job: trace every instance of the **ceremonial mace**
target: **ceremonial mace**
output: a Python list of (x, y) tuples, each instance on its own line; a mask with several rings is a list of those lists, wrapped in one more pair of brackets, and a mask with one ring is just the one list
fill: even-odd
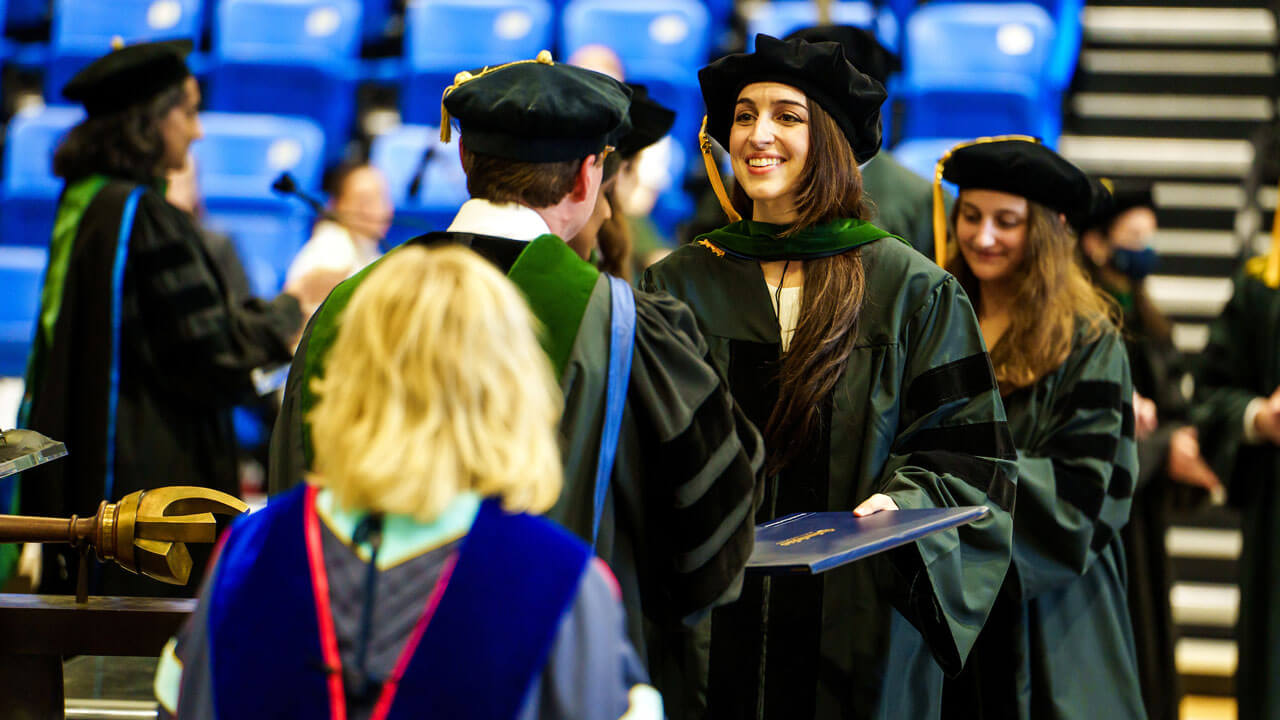
[[(189, 579), (193, 563), (185, 542), (213, 543), (217, 530), (214, 514), (237, 515), (247, 511), (248, 506), (238, 498), (207, 488), (187, 486), (171, 486), (134, 492), (113, 503), (104, 500), (92, 517), (59, 518), (0, 515), (0, 542), (68, 543), (80, 549), (76, 599), (79, 604), (87, 602), (89, 549), (94, 549), (99, 561), (112, 561), (130, 572), (143, 575), (168, 584), (185, 585)], [(65, 446), (33, 431), (11, 430), (0, 433), (0, 478), (67, 455)]]

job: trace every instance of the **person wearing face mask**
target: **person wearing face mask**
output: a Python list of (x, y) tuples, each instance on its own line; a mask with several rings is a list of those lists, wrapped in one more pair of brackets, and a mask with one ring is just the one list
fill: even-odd
[(1031, 137), (1009, 136), (960, 144), (939, 161), (939, 177), (955, 184), (960, 192), (947, 224), (938, 193), (935, 209), (938, 255), (974, 300), (1017, 449), (1018, 473), (1014, 521), (1013, 560), (996, 604), (961, 675), (946, 682), (943, 718), (1081, 718), (1099, 714), (1119, 720), (1145, 718), (1125, 589), (1126, 563), (1120, 534), (1127, 521), (1138, 471), (1129, 365), (1112, 303), (1089, 282), (1076, 260), (1076, 234), (1066, 219), (1085, 216), (1094, 201), (1093, 185), (1082, 171)]
[[(670, 292), (690, 305), (709, 344), (709, 353), (747, 413), (764, 432), (769, 481), (757, 523), (804, 511), (846, 511), (862, 516), (908, 508), (984, 505), (990, 510), (981, 521), (923, 539), (884, 556), (807, 577), (748, 578), (739, 603), (717, 611), (712, 620), (706, 709), (687, 699), (679, 717), (936, 718), (944, 673), (959, 672), (1008, 567), (1015, 454), (972, 306), (959, 283), (900, 239), (866, 221), (859, 166), (879, 151), (882, 86), (849, 63), (840, 44), (758, 36), (754, 54), (729, 55), (700, 70), (699, 77), (708, 113), (703, 148), (714, 138), (730, 153), (735, 179), (732, 201), (712, 174), (730, 224), (697, 239), (648, 269), (642, 286)], [(666, 693), (670, 708), (682, 701)]]
[(1088, 221), (1088, 227), (1080, 234), (1080, 249), (1084, 264), (1095, 286), (1116, 300), (1124, 314), (1123, 331), (1136, 393), (1155, 404), (1157, 426), (1144, 434), (1140, 423), (1137, 430), (1139, 463), (1130, 521), (1121, 532), (1129, 569), (1128, 596), (1144, 702), (1152, 720), (1177, 720), (1181, 694), (1174, 654), (1176, 635), (1169, 599), (1172, 582), (1170, 561), (1164, 544), (1172, 508), (1188, 508), (1205, 500), (1210, 492), (1220, 491), (1220, 481), (1201, 454), (1197, 431), (1189, 419), (1190, 401), (1182, 392), (1184, 364), (1172, 341), (1170, 323), (1147, 296), (1144, 280), (1156, 266), (1156, 252), (1149, 244), (1157, 228), (1155, 207), (1149, 183), (1110, 183), (1112, 202), (1103, 204)]
[[(63, 96), (84, 106), (88, 116), (69, 131), (56, 150), (52, 169), (67, 183), (60, 197), (19, 424), (65, 442), (72, 453), (65, 460), (22, 474), (20, 510), (25, 514), (61, 516), (90, 513), (105, 498), (112, 502), (133, 491), (165, 485), (196, 485), (238, 495), (236, 448), (230, 413), (235, 402), (254, 397), (253, 370), (289, 361), (290, 339), (300, 327), (299, 304), (322, 294), (327, 278), (302, 277), (271, 301), (232, 298), (191, 217), (164, 199), (164, 175), (185, 165), (189, 144), (201, 136), (199, 87), (185, 64), (190, 42), (160, 42), (121, 47), (88, 65), (64, 86)], [(92, 573), (91, 594), (191, 594), (195, 588), (166, 586), (107, 565)], [(46, 545), (42, 591), (71, 592), (76, 585), (76, 551), (66, 546)]]
[[(525, 296), (541, 329), (542, 344), (565, 397), (560, 432), (565, 481), (562, 494), (547, 515), (590, 543), (617, 574), (631, 638), (663, 695), (688, 683), (687, 651), (698, 639), (694, 627), (712, 608), (736, 598), (754, 541), (754, 511), (763, 452), (757, 432), (729, 394), (725, 383), (705, 358), (707, 348), (689, 310), (668, 295), (636, 292), (623, 280), (600, 273), (563, 239), (578, 235), (595, 210), (606, 159), (629, 130), (630, 90), (606, 75), (554, 61), (545, 50), (537, 58), (459, 74), (444, 96), (443, 141), (452, 139), (452, 118), (460, 125), (459, 149), (471, 199), (462, 205), (447, 230), (417, 237), (400, 246), (459, 244), (470, 247), (505, 272)], [(337, 287), (318, 310), (299, 344), (272, 440), (270, 482), (277, 493), (301, 482), (316, 454), (306, 416), (316, 401), (315, 379), (325, 377), (327, 355), (350, 296), (379, 265), (377, 261)]]

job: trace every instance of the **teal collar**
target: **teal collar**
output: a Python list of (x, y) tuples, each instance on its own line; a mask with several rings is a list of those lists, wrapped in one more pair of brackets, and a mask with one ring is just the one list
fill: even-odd
[[(385, 516), (382, 534), (382, 544), (376, 560), (380, 570), (389, 568), (460, 538), (468, 532), (478, 511), (481, 501), (480, 495), (462, 492), (432, 523), (422, 523), (407, 515), (389, 514)], [(353, 546), (352, 539), (356, 526), (367, 513), (339, 508), (332, 492), (322, 488), (316, 497), (316, 511), (333, 533), (345, 544), (352, 547), (362, 559), (368, 561), (369, 549), (366, 545)]]
[(737, 256), (763, 261), (816, 259), (839, 254), (885, 237), (900, 238), (866, 221), (846, 218), (823, 224), (811, 226), (785, 237), (778, 236), (787, 226), (762, 222), (743, 220), (699, 236), (696, 241), (705, 240)]

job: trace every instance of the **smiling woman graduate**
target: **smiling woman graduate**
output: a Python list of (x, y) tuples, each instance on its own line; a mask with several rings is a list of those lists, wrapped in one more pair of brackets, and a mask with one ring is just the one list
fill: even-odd
[(1127, 602), (1125, 557), (1119, 532), (1128, 520), (1137, 470), (1130, 373), (1124, 342), (1110, 319), (1113, 309), (1076, 263), (1076, 237), (1068, 221), (1086, 218), (1098, 194), (1082, 171), (1030, 137), (987, 138), (955, 148), (939, 165), (938, 177), (955, 183), (960, 190), (946, 238), (939, 224), (940, 256), (975, 301), (1019, 455), (1013, 561), (999, 599), (961, 676), (947, 683), (944, 718), (1144, 718)]
[(713, 185), (734, 222), (678, 250), (646, 273), (646, 286), (669, 291), (690, 305), (708, 342), (711, 358), (729, 379), (735, 397), (765, 433), (770, 477), (758, 522), (801, 511), (846, 510), (861, 514), (905, 508), (987, 505), (991, 512), (976, 524), (950, 530), (866, 563), (856, 563), (817, 577), (748, 579), (740, 601), (713, 616), (708, 703), (711, 717), (827, 718), (936, 717), (945, 673), (960, 670), (1009, 564), (1014, 456), (1004, 414), (973, 310), (959, 283), (900, 240), (865, 221), (858, 165), (879, 151), (882, 86), (849, 65), (838, 43), (785, 42), (760, 34), (755, 54), (726, 56), (699, 73), (708, 112), (707, 132), (729, 151), (737, 183), (731, 203), (712, 168)]

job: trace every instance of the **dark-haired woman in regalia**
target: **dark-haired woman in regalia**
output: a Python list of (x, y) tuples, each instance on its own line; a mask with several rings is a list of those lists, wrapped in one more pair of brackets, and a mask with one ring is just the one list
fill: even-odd
[(770, 477), (758, 522), (801, 511), (891, 512), (896, 509), (981, 505), (991, 508), (985, 519), (873, 559), (812, 577), (748, 578), (739, 602), (713, 615), (705, 708), (677, 708), (679, 699), (667, 697), (672, 716), (731, 718), (936, 718), (944, 674), (960, 670), (1009, 565), (1014, 453), (991, 368), (969, 299), (955, 280), (899, 239), (867, 222), (858, 167), (879, 150), (882, 86), (850, 65), (838, 43), (783, 42), (761, 34), (754, 54), (723, 57), (700, 72), (710, 134), (729, 152), (736, 180), (732, 202), (714, 182), (732, 223), (673, 253), (646, 273), (645, 286), (670, 292), (692, 308), (718, 368), (727, 376), (736, 399), (765, 433)]

